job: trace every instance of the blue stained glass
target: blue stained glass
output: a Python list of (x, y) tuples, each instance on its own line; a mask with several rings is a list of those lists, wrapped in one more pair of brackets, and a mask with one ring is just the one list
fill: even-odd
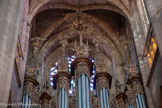
[(53, 83), (51, 81), (50, 84), (51, 85), (53, 86)]
[(71, 68), (69, 68), (69, 72), (71, 72)]

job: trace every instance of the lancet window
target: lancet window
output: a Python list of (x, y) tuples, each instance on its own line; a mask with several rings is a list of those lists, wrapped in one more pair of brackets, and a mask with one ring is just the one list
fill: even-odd
[(146, 10), (145, 5), (143, 0), (137, 0), (137, 5), (139, 9), (140, 17), (142, 22), (144, 26), (144, 31), (146, 37), (148, 32), (150, 22), (149, 21), (148, 15)]

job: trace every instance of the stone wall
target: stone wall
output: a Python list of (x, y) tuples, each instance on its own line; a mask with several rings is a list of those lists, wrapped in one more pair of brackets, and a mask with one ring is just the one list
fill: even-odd
[(160, 100), (160, 91), (162, 84), (162, 67), (161, 69), (162, 65), (162, 60), (160, 55), (159, 55), (157, 60), (155, 68), (151, 81), (149, 88), (150, 89), (154, 104), (154, 107), (157, 108), (161, 108), (159, 106), (161, 98)]
[[(19, 28), (22, 9), (23, 0), (1, 0), (0, 3), (0, 11), (1, 15), (0, 20), (0, 80), (1, 78), (0, 85), (0, 102), (8, 102), (10, 89), (11, 87), (11, 83), (13, 71), (13, 69), (15, 58), (16, 45), (17, 45), (18, 34)], [(2, 104), (1, 108), (5, 108), (7, 106), (3, 106)]]

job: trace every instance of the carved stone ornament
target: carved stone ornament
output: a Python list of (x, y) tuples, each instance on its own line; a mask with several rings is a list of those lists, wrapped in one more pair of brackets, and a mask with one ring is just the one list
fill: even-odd
[(98, 73), (103, 72), (107, 72), (107, 66), (106, 66), (104, 58), (102, 56), (99, 51), (98, 46), (98, 42), (96, 46), (97, 46), (97, 49), (95, 59), (96, 72)]
[(86, 57), (80, 57), (78, 58), (77, 58), (73, 61), (71, 67), (72, 65), (72, 70), (75, 70), (75, 74), (74, 72), (75, 76), (75, 80), (77, 80), (80, 76), (80, 74), (81, 76), (83, 72), (87, 77), (90, 77), (90, 70), (92, 67), (93, 66), (91, 60)]
[(57, 88), (58, 92), (61, 88), (64, 88), (67, 92), (69, 89), (69, 85), (68, 87), (69, 83), (69, 79), (67, 79), (67, 78), (62, 76), (61, 78), (60, 76), (61, 80), (59, 79), (57, 82)]
[(127, 97), (126, 96), (122, 91), (121, 93), (116, 96), (116, 98), (118, 105), (119, 108), (126, 108), (126, 104), (125, 101)]
[(24, 89), (24, 93), (23, 96), (25, 93), (29, 93), (28, 94), (32, 99), (33, 89), (34, 88), (32, 84), (27, 84), (29, 85), (25, 85)]
[(135, 103), (135, 100), (132, 89), (129, 85), (126, 85), (127, 89), (126, 93), (127, 97), (127, 101), (126, 99), (127, 103), (127, 104), (132, 105)]
[(118, 102), (118, 108), (126, 108), (126, 106), (124, 102), (120, 102), (119, 104)]
[(106, 72), (107, 74), (107, 66), (104, 64), (99, 64), (95, 65), (96, 67), (96, 72), (98, 73), (102, 72)]
[(134, 95), (136, 98), (139, 93), (140, 93), (144, 95), (144, 93), (143, 88), (141, 84), (137, 83), (135, 86), (134, 84), (132, 88), (133, 90)]
[(105, 88), (109, 89), (109, 85), (108, 80), (103, 77), (102, 76), (100, 81), (99, 79), (97, 86), (98, 84), (98, 88), (99, 92), (103, 87), (107, 87)]
[(100, 53), (98, 47), (97, 49), (95, 59), (95, 65), (104, 65), (105, 63), (105, 61)]
[(32, 103), (37, 104), (41, 103), (40, 102), (39, 98), (40, 96), (40, 92), (39, 91), (40, 87), (38, 86), (36, 86), (33, 93), (32, 99)]
[(71, 76), (70, 75), (68, 72), (60, 72), (58, 73), (57, 73), (55, 77), (56, 79), (57, 87), (57, 91), (58, 91), (62, 88), (64, 88), (67, 92), (69, 89), (69, 81)]
[(115, 83), (116, 93), (117, 95), (121, 93), (122, 92), (121, 89), (121, 83), (120, 85), (118, 78)]
[(51, 107), (49, 108), (56, 108), (56, 99), (53, 97), (51, 101)]
[(76, 98), (77, 97), (73, 96), (69, 98), (69, 108), (76, 108)]
[(88, 65), (87, 67), (87, 63), (86, 65), (83, 61), (83, 63), (77, 65), (77, 68), (75, 70), (76, 81), (82, 74), (84, 74), (88, 77), (90, 77), (90, 70)]
[(99, 102), (98, 97), (95, 97), (93, 94), (91, 97), (92, 102), (92, 106), (90, 107), (95, 108), (99, 108), (99, 103), (98, 100)]
[(25, 77), (24, 84), (25, 82), (24, 87), (24, 93), (28, 93), (31, 98), (32, 98), (33, 93), (35, 86), (39, 85), (39, 83), (32, 77)]
[(97, 73), (96, 77), (98, 89), (99, 91), (103, 88), (101, 87), (106, 87), (108, 91), (109, 89), (109, 82), (111, 78), (110, 74), (103, 72), (101, 73)]
[(51, 98), (51, 96), (45, 92), (43, 92), (40, 97), (40, 100), (43, 101), (45, 99), (49, 101)]
[(132, 89), (133, 93), (135, 97), (140, 93), (144, 94), (142, 93), (144, 93), (143, 90), (142, 81), (140, 77), (134, 77), (130, 79), (127, 81), (128, 86), (129, 84)]
[(114, 96), (110, 96), (110, 108), (117, 108), (117, 103)]
[(65, 39), (63, 38), (60, 42), (62, 45), (62, 53), (59, 58), (58, 62), (59, 64), (58, 68), (58, 72), (59, 72), (62, 71), (60, 72), (64, 71), (66, 72), (67, 70), (68, 72), (68, 60), (66, 59), (65, 46), (67, 43), (67, 39)]
[(67, 72), (68, 70), (68, 65), (66, 64), (59, 64), (58, 68), (58, 72), (63, 71)]

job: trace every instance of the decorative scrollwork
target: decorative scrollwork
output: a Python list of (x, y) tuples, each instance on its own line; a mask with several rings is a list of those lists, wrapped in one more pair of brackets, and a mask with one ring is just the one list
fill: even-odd
[(110, 108), (117, 108), (117, 103), (115, 99), (115, 96), (110, 96)]
[(106, 87), (109, 91), (109, 86), (108, 79), (107, 79), (104, 77), (100, 77), (100, 80), (98, 82), (98, 89), (99, 91), (103, 88), (101, 87)]
[(74, 96), (72, 97), (70, 97), (69, 100), (69, 108), (76, 108), (76, 97)]
[(99, 105), (98, 98), (93, 95), (91, 96), (92, 102), (92, 108), (99, 108)]
[(127, 89), (126, 93), (127, 97), (127, 101), (126, 99), (127, 104), (132, 105), (134, 104), (135, 100), (132, 89), (129, 85), (126, 85)]
[(90, 71), (89, 67), (86, 63), (82, 62), (84, 63), (77, 65), (77, 68), (75, 70), (76, 76), (76, 80), (83, 74), (84, 74), (88, 77), (90, 77)]
[(51, 103), (51, 107), (49, 108), (56, 108), (56, 99), (54, 98), (52, 98)]
[(58, 92), (61, 88), (64, 88), (67, 92), (69, 89), (69, 85), (68, 87), (69, 83), (69, 79), (67, 77), (63, 76), (59, 77), (59, 78), (57, 82), (57, 88)]

